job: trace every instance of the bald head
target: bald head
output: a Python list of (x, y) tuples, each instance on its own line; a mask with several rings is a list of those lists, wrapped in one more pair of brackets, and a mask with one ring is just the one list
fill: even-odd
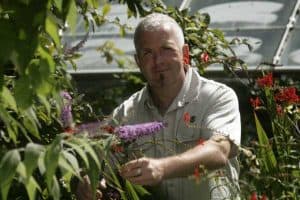
[(154, 32), (159, 30), (165, 27), (167, 27), (171, 28), (175, 32), (178, 43), (180, 47), (183, 47), (184, 43), (184, 37), (183, 32), (181, 28), (175, 20), (167, 15), (158, 13), (153, 13), (151, 14), (146, 16), (138, 25), (135, 31), (134, 36), (134, 41), (135, 49), (138, 50), (139, 46), (139, 41), (142, 33), (146, 31), (149, 32)]

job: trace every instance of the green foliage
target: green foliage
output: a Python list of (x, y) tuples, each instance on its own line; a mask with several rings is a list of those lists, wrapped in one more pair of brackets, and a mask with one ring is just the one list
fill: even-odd
[[(101, 2), (101, 9), (99, 9), (99, 0), (88, 0), (84, 1), (68, 0), (64, 1), (56, 0), (2, 0), (0, 4), (0, 42), (1, 46), (0, 57), (0, 199), (17, 199), (23, 196), (31, 199), (73, 199), (71, 188), (72, 177), (76, 177), (81, 180), (81, 174), (87, 174), (91, 180), (93, 192), (95, 195), (100, 171), (112, 190), (118, 191), (123, 199), (136, 199), (149, 194), (143, 187), (134, 185), (121, 179), (116, 173), (112, 162), (108, 159), (111, 145), (112, 137), (107, 137), (96, 140), (83, 136), (75, 136), (62, 132), (67, 132), (62, 125), (60, 118), (63, 101), (60, 95), (60, 91), (73, 91), (74, 100), (73, 104), (74, 120), (76, 124), (84, 121), (99, 119), (90, 106), (83, 103), (81, 96), (74, 92), (70, 76), (66, 71), (67, 64), (71, 64), (76, 69), (73, 59), (80, 57), (78, 51), (84, 44), (88, 37), (90, 29), (108, 23), (116, 24), (120, 29), (120, 36), (124, 36), (129, 28), (126, 24), (121, 24), (119, 19), (109, 20), (107, 16), (111, 9), (110, 3), (106, 1)], [(256, 191), (268, 193), (268, 197), (292, 199), (299, 199), (299, 131), (298, 125), (299, 119), (299, 106), (284, 104), (284, 115), (280, 116), (275, 113), (274, 94), (281, 89), (277, 86), (276, 90), (266, 90), (258, 94), (263, 94), (269, 121), (263, 122), (258, 115), (256, 122), (257, 126), (258, 140), (255, 147), (258, 151), (246, 159), (247, 166), (251, 166), (250, 172), (244, 176), (246, 181), (252, 184)], [(217, 64), (223, 66), (226, 71), (233, 72), (235, 68), (246, 69), (243, 61), (237, 58), (231, 48), (232, 45), (246, 45), (252, 50), (246, 40), (234, 39), (230, 42), (226, 41), (222, 31), (209, 28), (210, 18), (206, 13), (197, 13), (190, 15), (187, 10), (180, 10), (176, 8), (165, 8), (158, 0), (153, 0), (146, 3), (139, 0), (132, 1), (120, 0), (119, 3), (128, 5), (128, 17), (144, 16), (152, 12), (158, 12), (170, 15), (183, 27), (185, 38), (190, 47), (191, 64), (197, 66), (202, 74), (209, 65)], [(108, 62), (115, 62), (122, 68), (134, 66), (133, 61), (124, 57), (123, 52), (109, 41), (97, 49)], [(83, 40), (70, 49), (62, 43), (61, 32), (69, 31), (74, 34), (77, 20), (80, 16), (85, 20), (87, 32)], [(117, 96), (129, 88), (126, 84), (122, 90), (107, 91), (103, 95), (102, 107), (108, 106), (112, 107), (119, 102)], [(144, 85), (141, 77), (129, 73), (118, 76), (126, 79), (130, 88)], [(265, 123), (270, 123), (271, 131), (266, 129)]]
[(253, 191), (259, 195), (265, 195), (270, 199), (288, 199), (295, 200), (300, 198), (299, 194), (300, 190), (299, 179), (300, 181), (299, 149), (299, 144), (300, 135), (298, 122), (300, 118), (299, 105), (299, 97), (297, 91), (298, 82), (288, 81), (273, 78), (273, 73), (270, 73), (258, 79), (251, 86), (253, 97), (251, 101), (254, 111), (254, 115), (256, 127), (257, 139), (252, 140), (252, 145), (249, 145), (242, 155), (242, 168), (241, 183), (243, 194), (249, 194)]

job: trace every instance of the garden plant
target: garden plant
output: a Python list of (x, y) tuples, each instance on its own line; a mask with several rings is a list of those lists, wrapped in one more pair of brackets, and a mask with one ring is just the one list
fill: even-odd
[[(129, 27), (125, 24), (121, 24), (118, 19), (108, 19), (112, 1), (84, 0), (2, 0), (0, 4), (0, 131), (0, 199), (74, 199), (73, 190), (74, 182), (82, 180), (83, 174), (90, 177), (93, 194), (95, 195), (99, 180), (102, 184), (102, 199), (143, 199), (151, 195), (143, 186), (134, 185), (118, 176), (118, 167), (138, 150), (129, 148), (132, 141), (147, 134), (154, 134), (166, 125), (159, 122), (153, 122), (128, 126), (114, 121), (108, 122), (106, 116), (97, 114), (93, 106), (84, 100), (74, 87), (71, 76), (67, 71), (67, 66), (71, 65), (76, 69), (75, 59), (80, 57), (80, 49), (85, 43), (94, 27), (111, 23), (120, 28), (120, 36), (124, 36)], [(257, 138), (253, 143), (255, 147), (248, 146), (241, 148), (242, 167), (241, 180), (249, 182), (250, 188), (241, 183), (243, 198), (295, 199), (299, 199), (300, 168), (299, 159), (299, 83), (295, 82), (284, 83), (283, 81), (273, 79), (273, 74), (268, 74), (256, 82), (248, 81), (249, 90), (254, 92), (252, 102), (254, 110)], [(231, 45), (247, 45), (251, 49), (247, 41), (236, 38), (231, 41), (227, 41), (222, 31), (209, 28), (210, 18), (208, 14), (202, 13), (189, 14), (188, 9), (166, 8), (159, 1), (153, 0), (148, 2), (119, 0), (114, 3), (127, 5), (129, 17), (141, 17), (152, 12), (159, 12), (171, 15), (183, 28), (186, 41), (191, 48), (190, 63), (199, 68), (200, 73), (204, 73), (206, 68), (214, 64), (220, 65), (235, 78), (239, 79), (236, 70), (247, 72), (245, 63), (235, 55)], [(84, 18), (86, 25), (86, 37), (75, 46), (63, 43), (63, 34), (67, 31), (75, 34), (77, 18)], [(120, 51), (111, 46), (104, 48), (99, 45), (98, 52), (110, 62), (114, 60), (122, 67), (126, 67), (123, 58), (114, 56), (114, 51)], [(196, 180), (201, 181), (201, 174), (195, 171)], [(135, 81), (141, 83), (137, 77), (126, 76)]]

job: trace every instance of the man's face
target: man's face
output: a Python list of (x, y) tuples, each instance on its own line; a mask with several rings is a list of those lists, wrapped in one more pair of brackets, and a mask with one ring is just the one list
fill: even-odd
[(136, 61), (141, 71), (152, 88), (159, 87), (157, 88), (165, 87), (172, 84), (178, 83), (182, 84), (184, 80), (185, 75), (183, 57), (183, 47), (179, 45), (179, 43), (174, 30), (169, 26), (167, 25), (155, 31), (145, 31), (140, 33), (138, 42), (137, 49)]

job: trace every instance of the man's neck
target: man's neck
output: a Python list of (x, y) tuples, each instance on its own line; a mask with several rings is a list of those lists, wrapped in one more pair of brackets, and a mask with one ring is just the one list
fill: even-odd
[(154, 87), (156, 88), (150, 87), (151, 94), (153, 101), (153, 102), (158, 109), (161, 114), (164, 115), (167, 110), (180, 91), (183, 85), (183, 83), (180, 83), (169, 86), (168, 86)]

